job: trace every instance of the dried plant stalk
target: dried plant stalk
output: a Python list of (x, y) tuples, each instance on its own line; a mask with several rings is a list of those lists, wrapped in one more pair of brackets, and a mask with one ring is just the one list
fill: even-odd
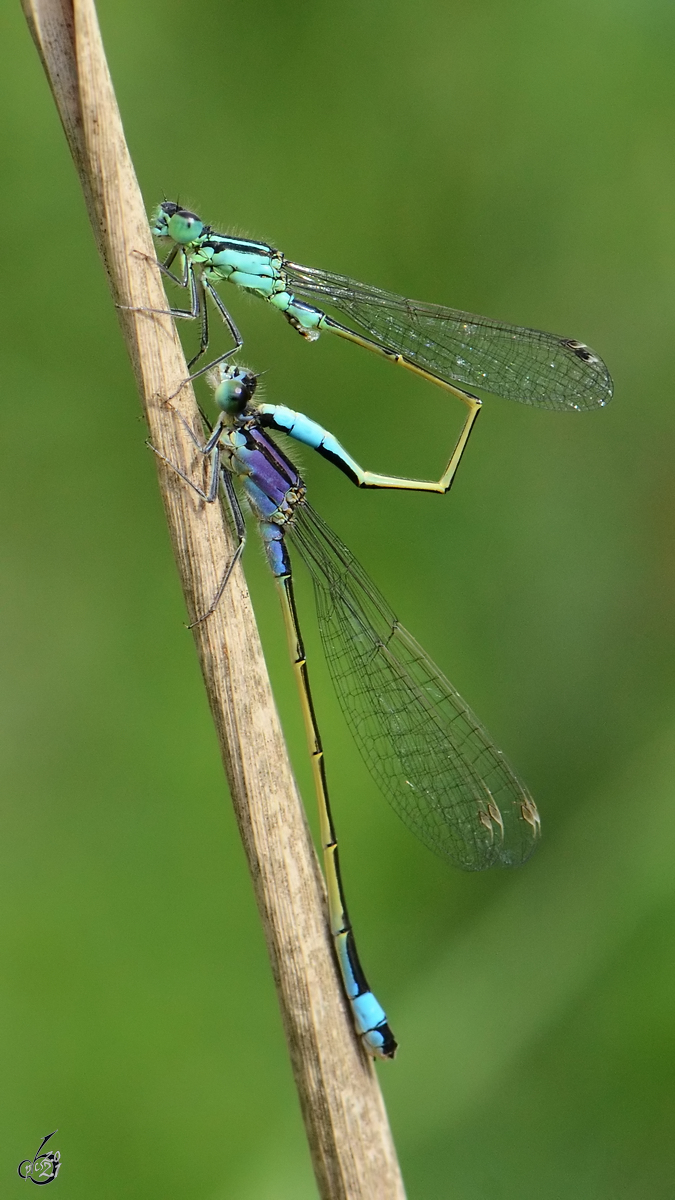
[[(193, 631), (268, 947), (320, 1195), (331, 1200), (402, 1200), (404, 1191), (375, 1071), (356, 1040), (334, 959), (326, 916), (323, 883), (283, 740), (243, 574), (237, 569), (215, 614)], [(116, 304), (165, 309), (166, 303), (143, 202), (124, 137), (92, 0), (23, 0), (24, 12), (46, 72), (80, 179), (93, 229)], [(171, 318), (121, 311), (121, 323), (142, 397), (152, 443), (172, 462), (182, 463), (189, 472), (201, 469), (193, 444), (162, 398), (175, 394), (188, 371)], [(159, 481), (190, 618), (206, 611), (234, 547), (219, 505), (206, 505), (158, 460)], [(175, 403), (193, 428), (200, 428), (192, 387), (185, 386)]]

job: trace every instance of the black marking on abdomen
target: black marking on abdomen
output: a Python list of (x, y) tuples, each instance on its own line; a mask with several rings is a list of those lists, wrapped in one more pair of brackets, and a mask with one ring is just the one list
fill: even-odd
[(322, 444), (316, 447), (318, 453), (338, 468), (355, 484), (359, 485), (359, 478), (352, 468), (345, 463), (343, 459), (327, 448)]

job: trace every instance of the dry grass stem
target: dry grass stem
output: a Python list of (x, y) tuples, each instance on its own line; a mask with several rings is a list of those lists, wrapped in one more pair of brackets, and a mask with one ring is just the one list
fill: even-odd
[[(214, 616), (194, 629), (194, 636), (266, 938), (320, 1194), (332, 1200), (401, 1200), (404, 1193), (384, 1107), (373, 1068), (356, 1042), (332, 951), (325, 910), (323, 883), (286, 752), (243, 574), (238, 568)], [(48, 78), (84, 192), (87, 208), (115, 304), (167, 308), (142, 198), (129, 155), (101, 41), (93, 0), (22, 0), (25, 13)], [(151, 441), (169, 459), (195, 475), (202, 468), (186, 431), (161, 399), (175, 393), (188, 371), (171, 318), (121, 311), (120, 319), (144, 405)], [(234, 546), (219, 505), (206, 505), (158, 460), (159, 481), (190, 619), (207, 610)], [(173, 402), (195, 430), (200, 426), (192, 388), (186, 385)], [(132, 252), (145, 252), (150, 262)]]

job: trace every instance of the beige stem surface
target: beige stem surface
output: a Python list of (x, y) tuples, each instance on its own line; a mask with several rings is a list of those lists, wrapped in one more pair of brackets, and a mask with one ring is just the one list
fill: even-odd
[[(375, 1070), (355, 1038), (332, 950), (327, 921), (323, 883), (285, 747), (243, 574), (238, 567), (216, 612), (193, 632), (267, 943), (320, 1196), (334, 1200), (402, 1200), (404, 1191)], [(94, 233), (116, 304), (166, 309), (167, 305), (142, 198), (126, 143), (92, 0), (23, 0), (24, 11), (53, 94), (81, 182)], [(204, 467), (180, 421), (161, 399), (175, 393), (188, 373), (172, 319), (167, 316), (120, 312), (121, 323), (142, 398), (151, 441), (167, 458), (198, 478)], [(190, 619), (207, 610), (233, 550), (233, 541), (219, 505), (206, 505), (157, 459), (159, 482)], [(201, 427), (191, 386), (184, 386), (174, 403), (196, 431)]]

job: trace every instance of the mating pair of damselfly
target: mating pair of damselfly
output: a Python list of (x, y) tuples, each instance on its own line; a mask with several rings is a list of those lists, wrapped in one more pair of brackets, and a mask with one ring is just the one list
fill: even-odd
[[(201, 321), (200, 347), (188, 366), (193, 367), (209, 347), (208, 296), (230, 331), (235, 345), (192, 376), (209, 372), (220, 414), (208, 440), (197, 447), (211, 459), (210, 484), (203, 491), (175, 464), (170, 464), (207, 502), (215, 502), (222, 486), (240, 543), (206, 618), (214, 609), (245, 543), (245, 522), (232, 480), (237, 478), (257, 523), (281, 599), (291, 657), (297, 677), (318, 800), (331, 929), (345, 988), (364, 1048), (376, 1057), (392, 1057), (397, 1047), (383, 1010), (369, 988), (357, 956), (340, 878), (337, 841), (330, 809), (321, 741), (316, 721), (294, 597), (287, 536), (309, 570), (314, 586), (320, 632), (332, 678), (348, 725), (372, 775), (402, 820), (426, 845), (456, 865), (471, 870), (525, 862), (541, 834), (538, 812), (528, 791), (459, 694), (400, 623), (352, 554), (308, 504), (301, 476), (269, 432), (281, 432), (317, 450), (359, 487), (448, 492), (482, 403), (459, 383), (539, 407), (581, 411), (604, 406), (612, 395), (612, 381), (602, 360), (580, 342), (401, 297), (331, 273), (297, 265), (266, 244), (219, 233), (176, 203), (163, 202), (152, 217), (152, 234), (173, 244), (161, 270), (191, 294), (190, 309), (170, 309), (173, 316)], [(443, 474), (436, 482), (366, 472), (330, 433), (305, 416), (284, 406), (256, 402), (256, 375), (228, 361), (244, 342), (215, 285), (227, 281), (268, 301), (309, 341), (326, 330), (393, 360), (458, 397), (469, 408), (465, 423)], [(350, 319), (363, 333), (339, 322), (309, 300), (317, 300)], [(170, 270), (178, 256), (183, 262), (180, 276)]]

